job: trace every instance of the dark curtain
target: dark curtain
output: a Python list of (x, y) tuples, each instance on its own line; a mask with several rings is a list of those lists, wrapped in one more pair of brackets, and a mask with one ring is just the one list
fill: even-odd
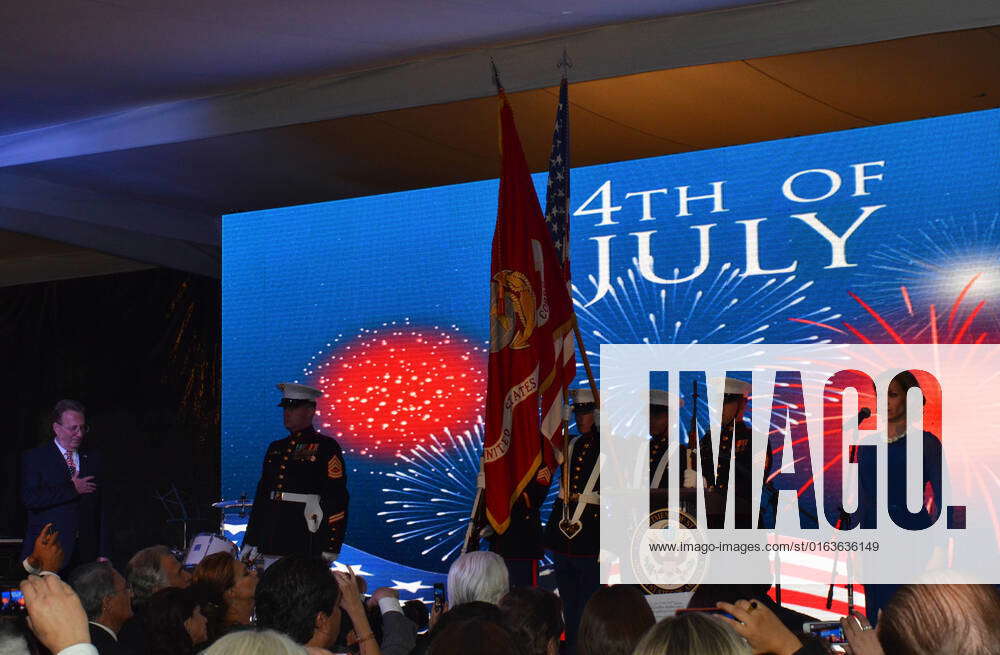
[[(121, 566), (137, 549), (157, 542), (181, 547), (183, 528), (179, 518), (189, 515), (188, 534), (218, 529), (218, 514), (209, 507), (219, 490), (219, 461), (220, 281), (162, 269), (139, 272), (0, 288), (0, 434), (3, 440), (0, 486), (0, 535), (21, 537), (25, 519), (18, 492), (20, 452), (52, 437), (50, 410), (60, 398), (73, 398), (85, 403), (90, 430), (85, 443), (102, 451), (110, 468), (102, 487), (113, 501), (115, 565)], [(165, 495), (178, 502), (165, 504), (157, 497)]]

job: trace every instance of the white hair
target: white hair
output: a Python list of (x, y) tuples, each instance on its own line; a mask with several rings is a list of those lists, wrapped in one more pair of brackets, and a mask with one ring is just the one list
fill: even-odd
[(204, 655), (307, 655), (306, 648), (296, 643), (286, 635), (273, 630), (240, 630), (224, 636), (203, 652)]
[(481, 601), (498, 605), (500, 600), (509, 590), (509, 574), (504, 560), (498, 554), (488, 551), (474, 551), (462, 555), (450, 566), (447, 583), (449, 607), (454, 607), (463, 603), (474, 601)]
[(30, 653), (26, 640), (21, 636), (20, 631), (12, 618), (4, 618), (0, 620), (0, 655), (29, 655)]

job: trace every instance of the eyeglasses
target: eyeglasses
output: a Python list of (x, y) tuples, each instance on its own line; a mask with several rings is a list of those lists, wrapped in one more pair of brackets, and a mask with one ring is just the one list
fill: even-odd
[(69, 426), (59, 423), (59, 425), (69, 432), (73, 433), (77, 433), (86, 434), (90, 431), (90, 426), (85, 424)]

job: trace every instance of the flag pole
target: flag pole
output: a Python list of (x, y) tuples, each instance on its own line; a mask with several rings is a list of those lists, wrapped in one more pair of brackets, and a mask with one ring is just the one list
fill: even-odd
[[(600, 394), (593, 373), (588, 354), (586, 350), (574, 309), (573, 316), (573, 328), (578, 350), (579, 350), (584, 366), (590, 388), (594, 395), (595, 400), (599, 407), (600, 399)], [(561, 70), (563, 78), (567, 78), (569, 70), (573, 67), (573, 63), (568, 54), (567, 50), (564, 48), (560, 59), (556, 67)], [(568, 196), (565, 200), (568, 205), (569, 201)]]

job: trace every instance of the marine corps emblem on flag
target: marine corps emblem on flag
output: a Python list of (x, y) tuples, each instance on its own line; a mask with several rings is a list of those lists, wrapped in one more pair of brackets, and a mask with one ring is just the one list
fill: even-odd
[(509, 346), (514, 350), (526, 348), (530, 345), (530, 338), (536, 326), (536, 301), (530, 280), (522, 273), (517, 271), (503, 270), (494, 275), (491, 281), (491, 305), (490, 309), (491, 327), (491, 352), (497, 352)]

